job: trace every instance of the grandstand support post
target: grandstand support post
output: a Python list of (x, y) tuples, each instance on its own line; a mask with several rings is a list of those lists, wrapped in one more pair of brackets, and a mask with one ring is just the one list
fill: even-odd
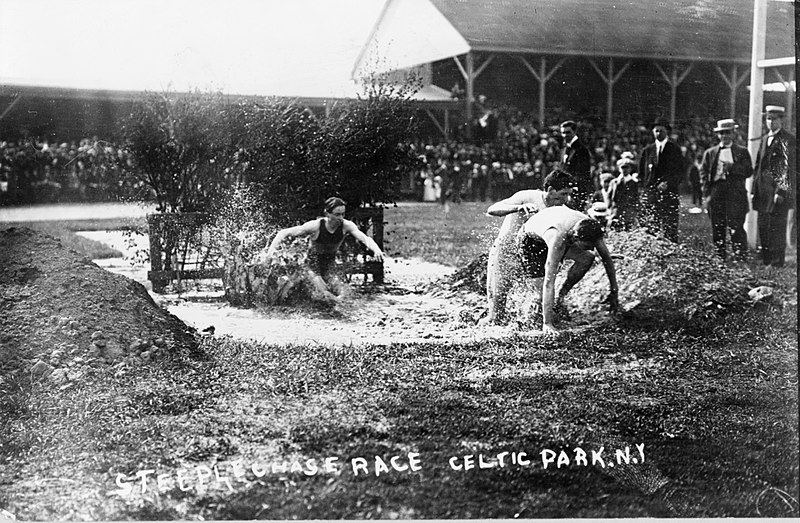
[(465, 81), (466, 88), (465, 101), (465, 116), (467, 124), (466, 129), (466, 135), (468, 139), (472, 137), (472, 104), (474, 100), (473, 85), (474, 62), (472, 52), (468, 52), (465, 56), (466, 69), (457, 56), (453, 58), (456, 63), (461, 74)]
[[(767, 0), (754, 0), (754, 6), (750, 79), (749, 117), (748, 126), (748, 147), (754, 166), (758, 153), (762, 131), (762, 116), (764, 69), (758, 65), (765, 57), (766, 21)], [(757, 212), (753, 210), (752, 205), (745, 219), (745, 228), (750, 248), (755, 249), (757, 244)], [(752, 193), (752, 176), (746, 182), (748, 193)]]
[[(447, 116), (445, 116), (445, 121), (444, 125), (440, 124), (433, 113), (430, 108), (426, 108), (425, 111), (428, 116), (435, 126), (443, 136), (445, 140), (448, 138), (447, 129)], [(445, 114), (447, 111), (445, 109)]]
[(784, 79), (779, 70), (774, 70), (780, 83), (782, 83), (786, 90), (786, 98), (785, 107), (786, 111), (783, 124), (786, 129), (790, 129), (792, 126), (792, 119), (794, 112), (794, 100), (796, 96), (795, 89), (792, 88), (791, 84), (795, 79), (795, 69), (791, 68), (789, 74), (788, 79)]
[(655, 66), (668, 84), (671, 90), (670, 107), (670, 124), (674, 127), (676, 118), (677, 92), (677, 87), (681, 84), (692, 69), (694, 64), (693, 63), (689, 63), (685, 70), (681, 73), (678, 72), (679, 68), (677, 63), (673, 62), (669, 76), (659, 64), (655, 62)]
[(472, 52), (468, 52), (466, 55), (466, 70), (467, 74), (466, 83), (466, 109), (465, 113), (467, 122), (466, 133), (467, 138), (471, 139), (473, 135), (472, 123), (473, 119), (474, 87), (474, 56)]
[(489, 55), (479, 67), (475, 68), (475, 60), (474, 53), (468, 52), (465, 57), (466, 68), (457, 57), (453, 57), (466, 83), (466, 111), (465, 111), (467, 123), (466, 133), (468, 138), (472, 138), (472, 130), (474, 94), (474, 81), (485, 69), (491, 62), (494, 58), (494, 55)]
[(22, 96), (17, 95), (9, 104), (6, 108), (0, 115), (0, 120), (2, 120), (19, 102), (22, 98)]
[(538, 114), (539, 124), (543, 128), (545, 124), (545, 111), (546, 89), (546, 84), (551, 78), (555, 72), (559, 69), (567, 58), (561, 58), (549, 72), (547, 70), (546, 57), (540, 57), (539, 69), (538, 73), (535, 68), (522, 56), (518, 57), (525, 66), (538, 82), (539, 92)]
[(741, 76), (738, 75), (738, 64), (734, 63), (731, 67), (730, 77), (725, 73), (719, 65), (715, 63), (714, 66), (730, 89), (730, 117), (735, 119), (736, 99), (736, 95), (739, 88), (750, 72), (748, 71), (743, 72)]
[(612, 127), (613, 117), (613, 87), (630, 65), (631, 61), (627, 61), (619, 71), (615, 75), (614, 70), (614, 59), (611, 57), (608, 64), (608, 74), (604, 74), (597, 64), (593, 59), (588, 59), (591, 65), (607, 85), (607, 109), (606, 126), (609, 131)]

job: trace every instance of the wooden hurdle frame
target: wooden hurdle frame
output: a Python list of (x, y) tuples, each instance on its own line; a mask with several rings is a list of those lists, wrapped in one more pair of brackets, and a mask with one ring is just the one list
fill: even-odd
[[(173, 250), (178, 238), (177, 231), (179, 227), (200, 228), (207, 221), (208, 215), (204, 213), (156, 213), (147, 215), (149, 235), (150, 269), (147, 274), (147, 279), (151, 282), (154, 292), (163, 293), (170, 282), (197, 279), (219, 279), (223, 277), (224, 269), (219, 267), (185, 270), (175, 268), (176, 260), (170, 257), (169, 252)], [(384, 211), (382, 207), (357, 208), (351, 220), (366, 234), (372, 228), (372, 238), (383, 251), (384, 245)], [(365, 258), (366, 248), (360, 246), (346, 258), (342, 268), (348, 274), (362, 274), (366, 277), (371, 274), (373, 283), (384, 284), (384, 262), (359, 260), (359, 255)]]

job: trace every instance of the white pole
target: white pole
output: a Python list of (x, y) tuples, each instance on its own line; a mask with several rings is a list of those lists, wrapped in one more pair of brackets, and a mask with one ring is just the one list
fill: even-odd
[[(767, 0), (754, 0), (753, 33), (751, 62), (748, 134), (748, 149), (754, 163), (758, 153), (760, 142), (759, 138), (762, 133), (762, 117), (764, 69), (758, 66), (758, 62), (765, 59), (766, 14)], [(757, 228), (757, 212), (752, 210), (752, 205), (745, 221), (745, 228), (748, 238), (748, 243), (751, 248), (756, 248)], [(747, 182), (748, 193), (752, 193), (752, 177)]]

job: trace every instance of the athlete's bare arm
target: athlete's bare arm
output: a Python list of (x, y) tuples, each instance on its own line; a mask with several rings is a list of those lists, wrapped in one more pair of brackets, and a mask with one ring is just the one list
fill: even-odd
[(502, 217), (513, 213), (522, 211), (528, 214), (533, 214), (536, 210), (536, 206), (534, 205), (536, 192), (533, 190), (523, 190), (518, 192), (511, 196), (503, 200), (496, 202), (487, 209), (487, 214), (491, 216)]
[(553, 310), (555, 301), (555, 285), (556, 277), (560, 263), (567, 249), (566, 234), (558, 232), (555, 228), (551, 228), (544, 232), (543, 238), (548, 246), (548, 254), (545, 266), (545, 274), (543, 283), (542, 296), (543, 331), (552, 333), (557, 332), (554, 324)]
[(362, 232), (355, 224), (355, 223), (349, 220), (343, 220), (343, 231), (350, 234), (369, 249), (371, 250), (375, 259), (379, 262), (383, 261), (383, 254), (381, 250), (374, 240)]
[(294, 238), (300, 236), (312, 236), (318, 232), (319, 220), (312, 220), (300, 225), (283, 229), (278, 232), (271, 243), (267, 252), (267, 257), (272, 257), (276, 253), (277, 249), (283, 241), (289, 238)]

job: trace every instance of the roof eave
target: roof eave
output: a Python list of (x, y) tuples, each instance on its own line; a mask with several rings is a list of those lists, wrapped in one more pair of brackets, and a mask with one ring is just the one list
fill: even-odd
[(750, 58), (711, 57), (696, 55), (672, 55), (656, 54), (648, 55), (609, 51), (563, 50), (558, 50), (535, 48), (522, 48), (480, 45), (471, 44), (472, 51), (498, 53), (543, 55), (552, 56), (576, 56), (596, 58), (606, 58), (610, 57), (630, 59), (662, 61), (697, 62), (712, 62), (750, 64)]

